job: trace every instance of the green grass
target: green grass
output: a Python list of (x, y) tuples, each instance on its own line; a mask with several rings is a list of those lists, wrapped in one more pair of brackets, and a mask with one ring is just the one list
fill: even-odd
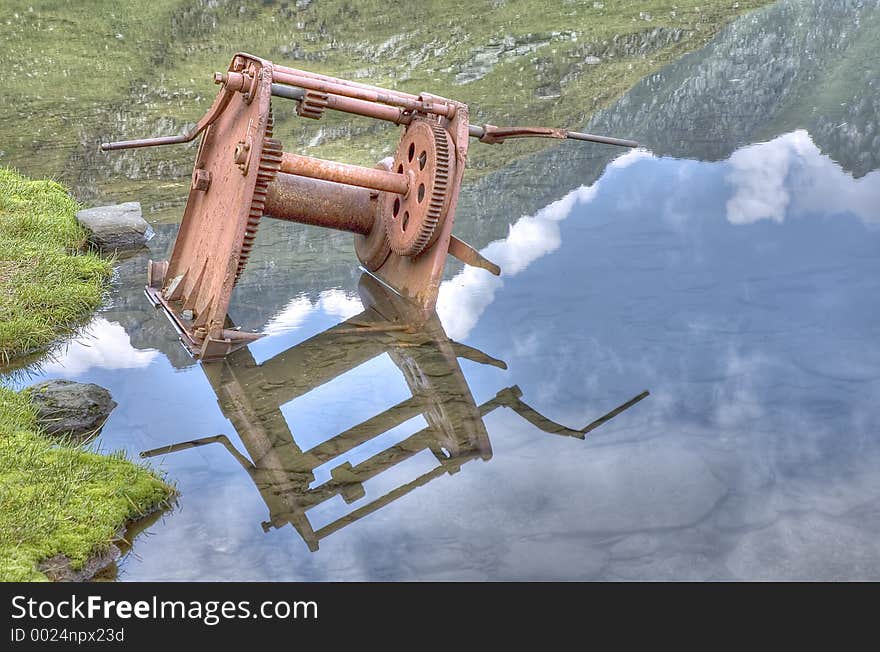
[[(217, 91), (210, 74), (226, 67), (235, 51), (245, 51), (284, 64), (414, 92), (427, 91), (469, 103), (472, 122), (502, 125), (529, 124), (581, 128), (596, 111), (611, 104), (638, 80), (705, 42), (733, 19), (769, 0), (451, 0), (416, 3), (389, 3), (384, 0), (264, 0), (260, 2), (167, 0), (106, 1), (8, 0), (5, 20), (0, 18), (0, 65), (3, 69), (5, 93), (0, 96), (0, 160), (30, 172), (62, 179), (82, 197), (102, 201), (139, 199), (149, 211), (161, 211), (186, 197), (195, 149), (180, 146), (104, 154), (97, 151), (100, 141), (180, 132), (206, 111)], [(275, 101), (276, 133), (289, 151), (371, 166), (396, 145), (396, 128), (366, 119), (329, 112), (319, 122), (295, 118), (292, 102)], [(515, 158), (554, 144), (551, 140), (534, 139), (491, 146), (473, 143), (466, 179), (473, 180)], [(491, 46), (506, 40), (523, 47), (505, 53), (482, 77), (469, 82), (460, 76)], [(589, 56), (597, 56), (601, 61), (586, 65)], [(635, 47), (619, 46), (629, 39)]]
[[(37, 567), (40, 561), (59, 554), (65, 555), (76, 570), (92, 555), (106, 549), (126, 522), (143, 515), (170, 497), (173, 491), (151, 472), (117, 454), (105, 456), (47, 438), (38, 429), (33, 406), (27, 397), (0, 385), (0, 581), (47, 580)], [(94, 253), (85, 251), (86, 234), (74, 217), (79, 206), (59, 182), (29, 180), (10, 169), (0, 169), (0, 363), (41, 350), (80, 324), (101, 304), (113, 263)]]
[(74, 218), (78, 206), (62, 185), (48, 180), (37, 181), (27, 179), (11, 169), (0, 169), (0, 364), (43, 348), (78, 325), (101, 304), (112, 263), (94, 253), (81, 251), (85, 244), (86, 234)]
[(38, 562), (59, 554), (67, 555), (74, 569), (79, 569), (90, 556), (107, 548), (126, 523), (147, 513), (169, 500), (175, 491), (147, 469), (129, 461), (120, 454), (103, 455), (51, 440), (39, 432), (33, 407), (26, 395), (0, 386), (0, 581), (44, 581), (48, 578), (38, 570)]

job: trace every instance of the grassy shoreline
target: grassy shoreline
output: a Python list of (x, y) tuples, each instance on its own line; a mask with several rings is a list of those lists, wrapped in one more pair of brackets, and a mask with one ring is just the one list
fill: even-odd
[(100, 306), (112, 268), (112, 262), (93, 252), (83, 251), (86, 243), (86, 232), (75, 219), (75, 213), (80, 207), (61, 184), (47, 180), (30, 180), (9, 168), (0, 170), (0, 306), (0, 365), (44, 349), (61, 336), (70, 333)]
[(128, 460), (120, 453), (102, 455), (46, 436), (38, 429), (34, 407), (26, 395), (0, 386), (0, 581), (45, 581), (49, 578), (40, 568), (40, 563), (51, 558), (63, 558), (73, 571), (79, 570), (92, 559), (106, 554), (127, 524), (166, 505), (175, 491), (150, 470)]
[[(175, 491), (147, 468), (133, 463), (120, 454), (101, 455), (45, 435), (38, 427), (35, 408), (26, 393), (18, 393), (0, 384), (0, 581), (44, 581), (48, 578), (39, 565), (50, 558), (75, 572), (107, 555), (120, 531), (129, 523), (166, 504)], [(86, 234), (74, 218), (78, 205), (63, 186), (51, 181), (32, 181), (9, 169), (0, 170), (0, 366), (46, 348), (84, 322), (102, 302), (113, 262), (85, 250)]]

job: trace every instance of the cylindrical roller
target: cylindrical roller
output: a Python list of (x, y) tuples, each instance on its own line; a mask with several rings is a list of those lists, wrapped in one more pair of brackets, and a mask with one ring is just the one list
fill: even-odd
[(283, 153), (280, 170), (286, 173), (300, 176), (395, 193), (399, 195), (406, 195), (409, 185), (409, 178), (405, 175), (378, 169), (340, 163), (317, 158), (289, 153)]
[(375, 219), (377, 200), (371, 199), (369, 190), (327, 181), (283, 173), (279, 173), (273, 183), (269, 184), (265, 205), (265, 215), (269, 217), (356, 233), (366, 236), (372, 230)]

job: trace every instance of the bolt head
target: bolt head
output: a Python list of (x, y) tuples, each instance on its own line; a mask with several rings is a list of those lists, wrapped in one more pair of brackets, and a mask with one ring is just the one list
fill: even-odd
[(249, 144), (243, 141), (239, 141), (236, 146), (234, 153), (234, 162), (239, 165), (243, 164), (247, 161), (247, 157), (249, 149)]
[(211, 182), (211, 174), (208, 170), (200, 169), (194, 170), (192, 181), (192, 188), (201, 191), (206, 191), (209, 189)]

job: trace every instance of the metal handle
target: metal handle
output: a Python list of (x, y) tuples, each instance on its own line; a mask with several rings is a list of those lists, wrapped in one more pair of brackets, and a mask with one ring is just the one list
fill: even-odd
[(469, 125), (469, 135), (479, 139), (482, 143), (493, 144), (499, 144), (508, 139), (515, 138), (537, 137), (563, 139), (569, 139), (615, 145), (624, 147), (635, 148), (639, 146), (638, 142), (631, 140), (576, 132), (563, 129), (543, 127), (497, 127), (493, 125)]

